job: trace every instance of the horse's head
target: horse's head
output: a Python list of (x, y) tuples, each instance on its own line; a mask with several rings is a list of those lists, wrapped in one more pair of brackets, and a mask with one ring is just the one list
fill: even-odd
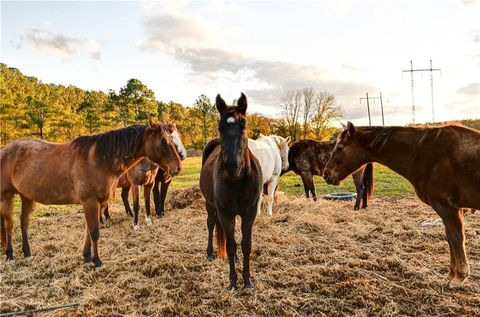
[(331, 155), (329, 160), (326, 165), (323, 176), (326, 182), (330, 184), (337, 185), (345, 178), (365, 163), (367, 159), (366, 150), (358, 144), (358, 131), (350, 121), (347, 126), (340, 134), (337, 138), (336, 144)]
[(228, 176), (239, 176), (242, 169), (244, 152), (247, 147), (247, 140), (246, 130), (247, 122), (246, 117), (247, 99), (243, 92), (237, 102), (237, 106), (227, 106), (225, 102), (220, 95), (217, 95), (216, 100), (216, 107), (221, 116), (218, 125), (220, 136), (220, 141), (223, 160), (224, 168)]
[(177, 128), (175, 123), (170, 123), (165, 125), (167, 129), (170, 133), (172, 137), (174, 143), (179, 154), (181, 159), (184, 160), (187, 156), (187, 152), (182, 142), (180, 133), (179, 132)]
[(280, 151), (280, 153), (282, 164), (282, 171), (287, 171), (289, 167), (288, 152), (289, 154), (289, 145), (288, 145), (291, 139), (290, 135), (286, 138), (280, 137), (282, 136), (274, 136), (275, 141)]
[(181, 169), (181, 161), (171, 134), (164, 126), (149, 120), (149, 123), (145, 130), (144, 139), (144, 147), (146, 156), (161, 168), (172, 176), (177, 175)]

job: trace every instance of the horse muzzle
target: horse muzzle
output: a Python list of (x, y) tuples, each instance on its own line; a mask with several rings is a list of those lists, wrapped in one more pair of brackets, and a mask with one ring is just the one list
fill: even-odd
[(334, 185), (336, 186), (340, 184), (338, 177), (330, 172), (330, 170), (325, 170), (323, 174), (323, 177), (327, 184)]

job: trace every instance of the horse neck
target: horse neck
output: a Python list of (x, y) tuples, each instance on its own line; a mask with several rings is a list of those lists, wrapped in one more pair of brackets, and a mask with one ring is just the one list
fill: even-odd
[(365, 163), (373, 161), (386, 166), (408, 179), (410, 179), (413, 171), (411, 167), (420, 147), (426, 130), (400, 127), (393, 127), (387, 128), (379, 127), (377, 128), (371, 128), (357, 129), (359, 136), (356, 138), (362, 147), (367, 150), (368, 154)]

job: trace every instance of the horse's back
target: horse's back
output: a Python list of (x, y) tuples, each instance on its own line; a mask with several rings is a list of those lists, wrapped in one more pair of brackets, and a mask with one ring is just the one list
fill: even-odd
[(268, 137), (263, 137), (256, 140), (248, 139), (248, 146), (252, 154), (257, 160), (260, 166), (262, 173), (263, 177), (263, 183), (267, 182), (275, 175), (280, 175), (282, 166), (281, 161), (281, 157), (279, 149), (274, 140)]
[(15, 191), (32, 200), (47, 204), (59, 204), (68, 203), (74, 199), (74, 190), (73, 181), (71, 176), (73, 155), (69, 148), (68, 144), (64, 144), (54, 143), (36, 139), (21, 139), (13, 142), (2, 149), (1, 157), (2, 173), (2, 183), (15, 189)]
[[(460, 207), (480, 208), (480, 195), (477, 194), (480, 189), (480, 132), (475, 130), (459, 126), (447, 126), (443, 127), (430, 129), (426, 134), (416, 158), (416, 166), (418, 170), (420, 184), (426, 184), (426, 188), (417, 184), (417, 187), (420, 189), (419, 196), (423, 193), (437, 193), (441, 196), (446, 192), (454, 193), (448, 197), (449, 202), (457, 202)], [(428, 177), (428, 181), (420, 181)]]
[(290, 167), (288, 168), (298, 174), (306, 173), (310, 173), (313, 175), (322, 175), (326, 163), (331, 153), (331, 150), (327, 143), (309, 139), (301, 140), (293, 144), (289, 152), (289, 161)]

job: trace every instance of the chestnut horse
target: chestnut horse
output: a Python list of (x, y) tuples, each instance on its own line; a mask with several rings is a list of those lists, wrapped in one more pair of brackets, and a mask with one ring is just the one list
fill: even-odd
[[(309, 193), (311, 193), (313, 200), (317, 200), (315, 185), (313, 175), (322, 176), (325, 167), (335, 145), (335, 139), (325, 142), (321, 142), (307, 139), (296, 142), (291, 146), (289, 154), (289, 168), (281, 174), (292, 171), (301, 177), (304, 187), (306, 197), (309, 198)], [(353, 181), (356, 188), (357, 195), (354, 209), (357, 211), (362, 203), (362, 208), (366, 208), (368, 200), (372, 196), (373, 188), (373, 165), (370, 163), (362, 166), (352, 174)]]
[[(121, 196), (127, 216), (134, 216), (134, 229), (138, 229), (139, 193), (139, 186), (144, 186), (144, 197), (146, 216), (146, 222), (148, 226), (152, 224), (150, 216), (150, 195), (153, 186), (154, 200), (157, 218), (160, 218), (163, 213), (166, 194), (172, 178), (165, 170), (161, 169), (146, 157), (144, 157), (135, 165), (122, 174), (118, 180), (117, 187), (122, 189)], [(163, 125), (171, 135), (181, 160), (185, 159), (187, 155), (186, 149), (183, 144), (175, 123), (170, 124)], [(133, 203), (134, 212), (133, 214), (128, 200), (130, 189), (132, 189)], [(104, 211), (105, 218), (108, 220), (111, 218), (107, 206)], [(159, 193), (159, 183), (161, 183), (161, 193)]]
[(146, 156), (171, 174), (176, 175), (182, 166), (170, 134), (162, 126), (150, 121), (148, 126), (136, 125), (95, 135), (79, 137), (67, 143), (59, 144), (36, 139), (22, 139), (14, 141), (0, 150), (0, 166), (1, 170), (0, 189), (1, 240), (8, 260), (13, 260), (12, 240), (13, 236), (13, 195), (19, 194), (22, 201), (21, 219), (23, 250), (25, 256), (31, 256), (27, 232), (30, 215), (36, 201), (45, 204), (82, 204), (86, 220), (86, 234), (83, 254), (85, 262), (92, 261), (96, 268), (102, 265), (98, 250), (100, 211), (106, 206), (114, 184), (119, 176), (130, 167)]
[(351, 173), (367, 162), (378, 162), (388, 167), (404, 177), (412, 184), (419, 198), (425, 203), (431, 206), (442, 219), (445, 226), (447, 239), (450, 250), (450, 262), (449, 273), (447, 277), (450, 286), (460, 286), (469, 275), (469, 267), (465, 251), (464, 214), (464, 208), (480, 209), (480, 131), (460, 126), (428, 127), (421, 128), (415, 127), (361, 127), (357, 128), (349, 122), (347, 127), (339, 136), (333, 153), (326, 167), (324, 177), (327, 183), (336, 185)]
[(237, 289), (237, 274), (235, 270), (235, 262), (237, 245), (234, 236), (235, 218), (238, 214), (242, 220), (241, 228), (242, 234), (243, 271), (244, 287), (249, 288), (253, 287), (250, 278), (250, 271), (249, 264), (250, 260), (252, 227), (257, 213), (257, 208), (262, 190), (262, 173), (259, 163), (248, 148), (248, 141), (246, 128), (247, 122), (246, 118), (247, 102), (246, 96), (242, 93), (236, 106), (227, 106), (224, 100), (218, 94), (216, 98), (216, 107), (220, 114), (220, 119), (218, 125), (220, 136), (220, 142), (214, 139), (205, 146), (202, 158), (202, 168), (200, 176), (200, 188), (206, 200), (208, 235), (207, 255), (209, 260), (213, 260), (213, 231), (216, 225), (216, 235), (219, 255), (225, 258), (225, 246), (227, 251), (230, 268), (230, 290)]
[[(134, 220), (133, 223), (134, 229), (138, 229), (138, 219), (140, 186), (144, 186), (144, 197), (146, 216), (146, 222), (148, 226), (152, 224), (150, 216), (150, 199), (152, 188), (154, 184), (156, 175), (159, 169), (158, 165), (149, 160), (146, 156), (136, 164), (119, 177), (116, 186), (118, 188), (122, 188), (121, 192), (121, 196), (127, 216), (133, 216)], [(133, 214), (130, 207), (129, 200), (128, 200), (130, 189), (132, 190), (133, 202)], [(104, 211), (105, 218), (108, 220), (110, 219), (109, 211), (107, 206)]]

